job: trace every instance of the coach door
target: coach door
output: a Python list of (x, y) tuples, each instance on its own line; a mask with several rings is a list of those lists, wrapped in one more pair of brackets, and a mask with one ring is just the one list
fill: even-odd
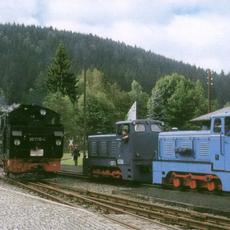
[(225, 163), (225, 169), (226, 171), (230, 171), (230, 117), (226, 117), (225, 119), (225, 123), (224, 128), (225, 128), (224, 133), (225, 134), (224, 137), (224, 147)]
[(213, 169), (216, 170), (224, 170), (225, 168), (225, 157), (224, 150), (225, 152), (224, 145), (224, 130), (223, 126), (224, 120), (225, 119), (217, 117), (219, 118), (214, 118), (212, 121), (212, 134), (210, 137), (210, 148), (212, 159), (213, 165)]

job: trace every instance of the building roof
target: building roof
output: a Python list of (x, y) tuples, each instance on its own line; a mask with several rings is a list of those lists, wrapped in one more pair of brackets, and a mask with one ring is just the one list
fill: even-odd
[(211, 119), (211, 117), (220, 115), (221, 116), (227, 115), (228, 114), (229, 116), (230, 112), (230, 107), (225, 107), (223, 108), (210, 113), (200, 116), (191, 120), (192, 121), (206, 121)]

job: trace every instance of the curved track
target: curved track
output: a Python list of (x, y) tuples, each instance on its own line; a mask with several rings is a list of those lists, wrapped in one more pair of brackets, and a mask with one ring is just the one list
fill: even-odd
[[(141, 216), (130, 213), (126, 211), (113, 206), (111, 206), (103, 202), (98, 201), (87, 196), (84, 190), (75, 191), (71, 191), (71, 188), (64, 187), (57, 184), (52, 183), (34, 182), (19, 181), (12, 179), (7, 178), (6, 181), (37, 194), (42, 197), (47, 199), (67, 205), (73, 207), (79, 207), (78, 204), (86, 205), (86, 204), (97, 209), (106, 214), (117, 214), (128, 215), (148, 222), (163, 226), (169, 229), (177, 229), (179, 228), (169, 226)], [(104, 217), (131, 229), (139, 230), (143, 229), (138, 226), (132, 223), (127, 223), (126, 219), (123, 221), (114, 217), (115, 216), (104, 215)]]
[[(151, 204), (137, 201), (125, 198), (118, 196), (110, 195), (79, 189), (74, 189), (69, 187), (54, 183), (48, 182), (43, 183), (39, 182), (34, 183), (34, 182), (25, 183), (21, 183), (19, 185), (31, 190), (49, 199), (51, 199), (68, 205), (75, 206), (75, 203), (78, 203), (91, 205), (101, 210), (106, 213), (117, 213), (135, 216), (135, 217), (144, 219), (147, 221), (160, 221), (164, 223), (180, 226), (185, 229), (216, 229), (214, 230), (230, 229), (230, 219), (224, 217), (211, 215), (189, 210), (190, 211), (183, 210), (173, 207), (163, 205), (155, 204)], [(133, 229), (138, 229), (138, 227), (122, 222), (121, 224)], [(117, 222), (119, 220), (113, 220)], [(171, 228), (178, 229), (173, 227)]]

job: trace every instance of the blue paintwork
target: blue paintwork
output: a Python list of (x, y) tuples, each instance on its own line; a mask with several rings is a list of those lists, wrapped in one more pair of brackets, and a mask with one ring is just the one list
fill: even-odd
[[(217, 175), (221, 181), (223, 191), (230, 191), (230, 136), (225, 135), (225, 118), (230, 116), (227, 113), (211, 117), (211, 128), (207, 131), (185, 131), (163, 132), (159, 134), (159, 147), (157, 159), (153, 161), (152, 168), (153, 166), (153, 183), (162, 184), (163, 180), (168, 174), (170, 172), (185, 172)], [(221, 130), (218, 134), (214, 132), (214, 123), (215, 119), (221, 119)]]

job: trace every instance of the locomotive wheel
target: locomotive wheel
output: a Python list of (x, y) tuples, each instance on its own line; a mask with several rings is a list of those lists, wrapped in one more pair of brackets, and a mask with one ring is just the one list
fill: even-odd
[(189, 181), (189, 187), (192, 189), (196, 189), (197, 187), (197, 181), (196, 180), (193, 180)]
[(208, 191), (212, 192), (213, 191), (216, 189), (216, 186), (214, 181), (209, 181), (211, 182), (207, 182), (207, 187)]
[(173, 185), (175, 188), (179, 188), (181, 185), (181, 180), (178, 178), (173, 178), (173, 182), (172, 180), (173, 184)]

